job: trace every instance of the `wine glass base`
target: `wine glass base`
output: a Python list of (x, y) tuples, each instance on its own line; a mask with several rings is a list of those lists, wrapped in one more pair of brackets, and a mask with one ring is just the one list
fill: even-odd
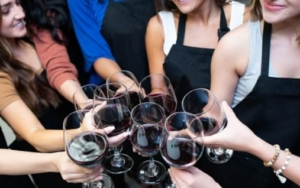
[(137, 172), (138, 170), (138, 177), (142, 183), (150, 185), (158, 184), (160, 181), (163, 175), (165, 174), (166, 170), (165, 166), (161, 163), (157, 161), (154, 161), (155, 168), (154, 169), (150, 174), (148, 171), (150, 160), (146, 160), (148, 161), (145, 161), (139, 166)]
[(87, 183), (81, 188), (114, 188), (114, 185), (112, 180), (108, 175), (104, 174), (102, 174), (103, 179), (99, 181)]
[(171, 179), (170, 175), (167, 171), (167, 173), (165, 173), (161, 179), (161, 181), (159, 185), (160, 188), (176, 188), (176, 184), (173, 183)]
[(123, 154), (120, 154), (120, 156), (121, 160), (125, 163), (121, 164), (123, 165), (113, 166), (111, 161), (113, 160), (114, 156), (114, 155), (109, 156), (105, 158), (105, 159), (102, 163), (102, 165), (107, 172), (113, 174), (120, 174), (128, 172), (132, 167), (134, 163), (132, 159), (132, 158), (127, 155)]
[(233, 154), (233, 150), (229, 149), (219, 148), (211, 148), (207, 147), (206, 149), (206, 153), (209, 160), (210, 161), (213, 163), (218, 164), (222, 164), (227, 162), (231, 158)]

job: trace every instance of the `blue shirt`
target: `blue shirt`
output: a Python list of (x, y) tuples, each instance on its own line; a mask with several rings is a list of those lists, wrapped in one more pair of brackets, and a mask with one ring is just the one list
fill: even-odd
[[(115, 61), (110, 48), (108, 44), (100, 32), (101, 30), (102, 23), (109, 1), (110, 0), (104, 0), (99, 3), (99, 0), (67, 0), (74, 29), (78, 40), (84, 57), (85, 63), (84, 67), (86, 72), (89, 73), (89, 77), (88, 82), (90, 83), (97, 84), (97, 85), (104, 81), (96, 72), (93, 67), (93, 65), (97, 59), (102, 58), (107, 58)], [(117, 2), (121, 0), (115, 0)]]

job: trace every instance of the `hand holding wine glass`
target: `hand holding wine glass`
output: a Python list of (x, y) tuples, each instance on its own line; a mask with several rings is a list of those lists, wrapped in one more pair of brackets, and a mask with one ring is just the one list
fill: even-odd
[(172, 168), (172, 166), (169, 170), (170, 175), (173, 183), (174, 181), (176, 185), (176, 187), (181, 188), (221, 188), (221, 186), (210, 176), (204, 172), (195, 167), (190, 167), (186, 169), (180, 169)]
[[(198, 88), (191, 91), (184, 96), (182, 103), (182, 109), (187, 112), (192, 113), (198, 117), (201, 121), (203, 125), (204, 131), (204, 136), (209, 136), (217, 134), (225, 128), (227, 124), (227, 119), (225, 114), (220, 104), (216, 98), (211, 91), (202, 88)], [(233, 153), (233, 150), (222, 148), (212, 148), (206, 147), (206, 153), (208, 158), (211, 162), (219, 164), (227, 162), (231, 157)]]
[(79, 89), (73, 94), (73, 103), (75, 107), (76, 110), (84, 109), (88, 109), (89, 110), (93, 108), (93, 104), (94, 92), (97, 86), (93, 84), (88, 84), (83, 86)]
[(141, 91), (144, 91), (143, 98), (142, 102), (153, 102), (158, 104), (162, 106), (165, 111), (166, 116), (168, 116), (174, 112), (175, 112), (177, 105), (177, 101), (173, 88), (169, 79), (165, 76), (161, 74), (152, 74), (142, 79), (139, 86)]
[(122, 70), (113, 74), (108, 78), (106, 82), (107, 84), (114, 83), (120, 83), (126, 87), (120, 87), (117, 92), (119, 93), (123, 92), (127, 90), (129, 94), (131, 103), (131, 108), (133, 108), (141, 102), (142, 95), (142, 91), (140, 91), (139, 87), (139, 83), (136, 78), (133, 74), (132, 72), (126, 70)]
[[(106, 135), (100, 134), (93, 131), (96, 129), (95, 124), (91, 119), (95, 119), (90, 117), (85, 118), (86, 114), (91, 116), (91, 112), (87, 110), (78, 110), (68, 115), (64, 120), (63, 125), (64, 135), (64, 139), (66, 147), (66, 151), (70, 159), (76, 164), (82, 167), (87, 168), (92, 168), (99, 167), (104, 159), (107, 153), (109, 144), (107, 140)], [(103, 174), (103, 180), (89, 184), (89, 186), (95, 187), (106, 188), (113, 188), (113, 183), (109, 176)], [(82, 126), (86, 127), (85, 128), (84, 132), (78, 132), (72, 131), (75, 129), (83, 131)], [(92, 124), (90, 125), (84, 125), (85, 124)]]

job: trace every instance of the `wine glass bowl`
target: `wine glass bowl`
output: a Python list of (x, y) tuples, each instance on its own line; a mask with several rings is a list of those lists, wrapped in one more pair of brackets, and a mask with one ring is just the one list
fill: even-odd
[(139, 86), (141, 91), (145, 92), (143, 94), (144, 98), (143, 98), (142, 102), (153, 102), (158, 104), (162, 106), (165, 111), (166, 116), (168, 116), (174, 112), (175, 112), (177, 105), (177, 101), (173, 88), (169, 79), (165, 76), (161, 74), (152, 74), (142, 79)]
[(165, 119), (165, 113), (163, 108), (159, 105), (155, 103), (147, 102), (137, 105), (132, 111), (131, 116), (133, 123), (131, 130), (131, 134), (130, 139), (133, 146), (137, 151), (144, 156), (150, 157), (150, 160), (143, 162), (138, 168), (137, 172), (138, 177), (143, 183), (148, 184), (158, 184), (162, 176), (166, 170), (163, 164), (153, 159), (153, 156), (160, 152), (160, 144), (161, 136)]
[[(202, 88), (197, 88), (187, 93), (184, 97), (182, 101), (182, 109), (187, 112), (191, 113), (197, 116), (201, 121), (203, 126), (204, 132), (204, 136), (210, 136), (216, 134), (221, 131), (226, 127), (227, 123), (227, 119), (223, 110), (220, 104), (217, 99), (212, 92), (206, 89)], [(227, 162), (231, 157), (233, 153), (233, 150), (226, 149), (220, 148), (211, 148), (207, 147), (206, 152), (209, 160), (214, 163), (219, 164)], [(195, 133), (195, 129), (191, 131)]]
[(86, 84), (88, 85), (80, 86), (82, 87), (74, 92), (72, 100), (76, 110), (84, 109), (88, 109), (89, 110), (93, 108), (93, 104), (94, 92), (97, 86), (98, 85), (90, 84)]

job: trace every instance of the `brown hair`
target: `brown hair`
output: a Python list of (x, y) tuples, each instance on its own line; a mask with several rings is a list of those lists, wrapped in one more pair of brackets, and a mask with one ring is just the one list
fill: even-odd
[[(156, 10), (157, 12), (162, 11), (179, 11), (175, 4), (170, 0), (155, 0), (155, 4)], [(217, 4), (221, 6), (228, 2), (228, 0), (214, 0), (218, 3)]]
[(250, 10), (251, 18), (254, 22), (256, 20), (261, 20), (263, 19), (262, 12), (262, 8), (259, 0), (251, 0), (250, 3)]
[[(0, 71), (5, 73), (9, 75), (11, 79), (13, 84), (21, 98), (25, 103), (31, 110), (36, 116), (40, 115), (43, 108), (51, 106), (56, 107), (59, 103), (59, 99), (57, 93), (52, 89), (51, 89), (49, 84), (47, 80), (41, 76), (37, 75), (37, 73), (29, 66), (15, 59), (7, 41), (4, 37), (0, 36)], [(2, 23), (2, 13), (0, 8), (0, 26)], [(21, 42), (21, 40), (18, 41)]]

